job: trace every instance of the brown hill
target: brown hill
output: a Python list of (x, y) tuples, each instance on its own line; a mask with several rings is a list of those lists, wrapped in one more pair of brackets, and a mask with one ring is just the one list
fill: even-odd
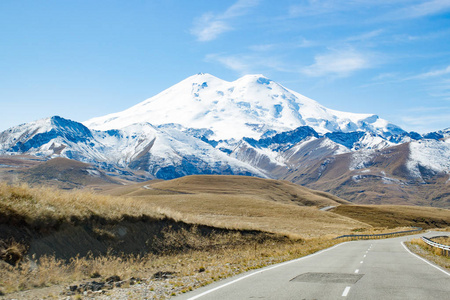
[(450, 226), (450, 210), (446, 209), (416, 206), (394, 205), (344, 205), (332, 209), (333, 212), (371, 225), (375, 227), (391, 227), (413, 226), (425, 228), (447, 227)]
[(162, 181), (150, 185), (154, 189), (165, 190), (184, 193), (198, 193), (237, 195), (256, 195), (264, 199), (286, 203), (293, 203), (299, 205), (323, 207), (332, 205), (349, 204), (349, 202), (328, 193), (317, 191), (285, 181), (256, 178), (257, 177), (237, 176), (201, 175), (192, 175), (168, 181)]
[(401, 145), (374, 151), (361, 167), (355, 168), (351, 167), (357, 153), (349, 153), (331, 156), (297, 166), (297, 170), (282, 178), (311, 188), (328, 192), (357, 204), (377, 204), (414, 205), (450, 208), (450, 185), (448, 181), (448, 174), (441, 174), (422, 168), (420, 179), (412, 177), (406, 166), (409, 155), (409, 145), (406, 143)]
[(54, 186), (65, 189), (82, 188), (89, 185), (119, 184), (119, 182), (106, 175), (105, 173), (88, 164), (77, 161), (64, 158), (58, 157), (39, 164), (35, 166), (17, 172), (19, 179), (32, 185), (47, 185)]
[(311, 190), (288, 182), (250, 177), (240, 176), (197, 175), (166, 181), (154, 181), (121, 187), (105, 191), (107, 194), (127, 196), (152, 205), (164, 213), (175, 216), (189, 223), (202, 224), (220, 227), (242, 229), (256, 229), (275, 233), (292, 234), (307, 237), (334, 234), (360, 227), (370, 227), (369, 225), (329, 212), (320, 211), (319, 207), (344, 205), (348, 202), (328, 194)]

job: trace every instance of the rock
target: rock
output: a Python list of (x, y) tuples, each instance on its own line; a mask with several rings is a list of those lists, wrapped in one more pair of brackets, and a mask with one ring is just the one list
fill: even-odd
[(152, 278), (154, 279), (158, 279), (160, 280), (164, 279), (173, 278), (175, 273), (174, 272), (166, 271), (158, 271), (158, 272), (154, 274)]
[(121, 281), (121, 279), (118, 275), (115, 275), (111, 276), (107, 278), (106, 277), (106, 282), (110, 283), (113, 282)]
[(72, 285), (74, 286), (69, 286), (69, 290), (72, 292), (75, 292), (78, 288), (78, 286), (76, 285)]

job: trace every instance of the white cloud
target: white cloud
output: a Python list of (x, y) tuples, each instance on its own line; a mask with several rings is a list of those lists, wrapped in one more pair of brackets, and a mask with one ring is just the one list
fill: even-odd
[(400, 124), (403, 128), (407, 128), (410, 130), (416, 131), (420, 133), (424, 133), (434, 131), (441, 129), (448, 128), (450, 122), (450, 118), (449, 109), (438, 108), (435, 113), (431, 113), (431, 111), (426, 109), (422, 111), (418, 111), (417, 114), (413, 115), (402, 116), (401, 119), (402, 124)]
[(216, 38), (221, 34), (232, 29), (225, 21), (219, 20), (212, 14), (208, 13), (203, 15), (202, 17), (197, 20), (195, 26), (190, 32), (195, 35), (199, 41), (208, 41), (212, 40)]
[(273, 50), (278, 48), (278, 45), (274, 44), (262, 44), (258, 45), (253, 45), (249, 47), (250, 50), (258, 52), (265, 52)]
[(218, 54), (210, 54), (206, 56), (205, 60), (209, 62), (213, 61), (221, 64), (227, 68), (233, 70), (237, 72), (241, 75), (252, 73), (252, 71), (249, 63), (244, 58), (237, 56), (225, 56)]
[(302, 37), (301, 37), (291, 42), (278, 43), (253, 45), (248, 48), (251, 50), (257, 52), (281, 51), (285, 51), (285, 49), (289, 49), (308, 48), (314, 47), (318, 45), (318, 43), (306, 39)]
[(450, 11), (450, 0), (403, 0), (399, 1), (385, 0), (380, 0), (376, 1), (370, 0), (355, 0), (351, 1), (345, 0), (307, 0), (309, 1), (304, 1), (300, 4), (296, 4), (289, 7), (289, 17), (310, 16), (314, 16), (326, 14), (335, 14), (341, 12), (348, 12), (357, 9), (372, 9), (376, 13), (377, 9), (383, 10), (388, 9), (392, 10), (382, 16), (377, 17), (373, 20), (384, 21), (391, 20), (419, 18), (442, 13)]
[(233, 28), (230, 23), (231, 20), (238, 17), (246, 15), (248, 13), (249, 9), (259, 4), (259, 0), (239, 0), (231, 6), (224, 12), (220, 14), (214, 14), (210, 12), (204, 14), (199, 18), (194, 21), (194, 25), (190, 32), (195, 36), (196, 36), (198, 41), (210, 41), (215, 39), (223, 33), (228, 31), (233, 30)]
[(436, 70), (424, 73), (418, 75), (413, 77), (415, 79), (421, 79), (425, 78), (436, 77), (448, 74), (450, 74), (450, 65), (443, 69), (437, 70)]
[(336, 75), (340, 77), (347, 76), (356, 71), (367, 68), (371, 66), (367, 57), (361, 53), (351, 49), (349, 50), (336, 50), (329, 53), (318, 55), (315, 56), (315, 63), (309, 66), (305, 67), (300, 71), (307, 76), (316, 77), (331, 75)]
[(327, 0), (323, 1), (312, 0), (308, 0), (307, 3), (297, 4), (293, 5), (289, 7), (289, 16), (294, 17), (312, 15), (318, 15), (327, 13), (335, 11), (346, 6), (337, 5), (336, 1), (331, 1)]
[(238, 0), (236, 3), (229, 7), (221, 17), (221, 18), (226, 19), (228, 19), (241, 16), (247, 14), (247, 9), (251, 8), (258, 5), (259, 4), (259, 0)]
[(372, 39), (382, 34), (384, 30), (382, 29), (379, 29), (375, 30), (358, 35), (349, 37), (345, 40), (348, 42), (359, 41), (364, 41)]
[(400, 18), (415, 18), (427, 16), (442, 13), (450, 10), (450, 0), (433, 0), (431, 1), (426, 1), (419, 4), (408, 7), (401, 9), (400, 14), (397, 16)]
[(239, 75), (243, 75), (255, 73), (262, 74), (267, 74), (273, 71), (288, 72), (297, 72), (298, 68), (294, 67), (292, 65), (287, 65), (276, 57), (268, 57), (265, 55), (261, 55), (257, 54), (237, 54), (233, 55), (215, 54), (210, 54), (205, 57), (205, 61), (218, 63), (231, 70), (236, 71)]

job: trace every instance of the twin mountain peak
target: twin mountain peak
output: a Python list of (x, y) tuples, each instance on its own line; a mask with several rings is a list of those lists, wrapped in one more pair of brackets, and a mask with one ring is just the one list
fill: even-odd
[[(159, 178), (168, 179), (194, 174), (234, 174), (283, 179), (342, 194), (343, 186), (360, 185), (368, 180), (396, 186), (406, 195), (405, 187), (422, 183), (447, 185), (450, 169), (450, 129), (443, 130), (423, 135), (407, 132), (395, 125), (372, 114), (349, 113), (330, 109), (261, 75), (248, 75), (231, 82), (225, 81), (211, 75), (201, 73), (188, 78), (152, 97), (123, 111), (92, 119), (81, 123), (58, 117), (52, 117), (17, 126), (0, 133), (0, 154), (7, 155), (29, 154), (47, 158), (64, 157), (92, 164), (112, 175), (145, 179)], [(343, 181), (338, 186), (319, 184), (331, 174), (342, 177)], [(396, 168), (388, 160), (397, 154)]]

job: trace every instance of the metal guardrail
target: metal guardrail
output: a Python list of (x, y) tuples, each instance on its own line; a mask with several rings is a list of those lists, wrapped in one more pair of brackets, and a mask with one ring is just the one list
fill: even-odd
[(397, 232), (380, 234), (364, 235), (344, 235), (334, 238), (337, 239), (341, 238), (360, 239), (368, 239), (379, 238), (383, 238), (391, 236), (396, 236), (408, 233), (420, 231), (423, 229), (420, 227), (413, 227), (414, 229), (406, 231), (401, 231)]
[(423, 236), (421, 238), (424, 242), (433, 247), (438, 248), (442, 250), (442, 254), (446, 256), (449, 256), (450, 248), (450, 246), (437, 243), (431, 240), (431, 239), (435, 238), (444, 237), (449, 237), (447, 236), (437, 236), (429, 238)]

